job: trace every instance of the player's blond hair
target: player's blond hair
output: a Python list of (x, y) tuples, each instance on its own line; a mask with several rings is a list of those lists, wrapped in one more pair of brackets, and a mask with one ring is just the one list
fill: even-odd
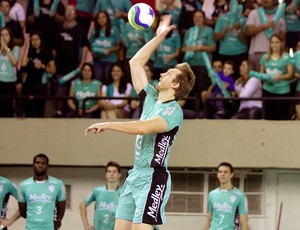
[(182, 99), (183, 98), (187, 96), (192, 89), (195, 83), (195, 76), (188, 63), (184, 62), (185, 63), (178, 64), (173, 68), (180, 70), (181, 74), (177, 74), (176, 78), (173, 80), (179, 83), (179, 86), (176, 90), (175, 95), (176, 100)]

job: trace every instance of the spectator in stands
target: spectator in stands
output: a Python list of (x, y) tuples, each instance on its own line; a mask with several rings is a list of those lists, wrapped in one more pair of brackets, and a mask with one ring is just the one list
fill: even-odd
[(120, 32), (118, 28), (112, 25), (109, 15), (106, 11), (99, 11), (95, 19), (95, 27), (90, 36), (91, 49), (93, 57), (93, 62), (96, 75), (96, 79), (100, 81), (104, 84), (108, 84), (109, 71), (113, 63), (115, 63), (118, 59), (117, 52), (120, 48)]
[(194, 26), (194, 13), (197, 11), (202, 10), (202, 2), (198, 0), (183, 0), (182, 3), (181, 11), (180, 15), (178, 29), (179, 27), (179, 32), (182, 38), (183, 38), (187, 30)]
[[(25, 46), (25, 51), (22, 58), (22, 65), (21, 74), (23, 78), (22, 94), (26, 96), (43, 96), (47, 95), (47, 86), (48, 76), (52, 76), (56, 70), (54, 58), (51, 50), (47, 48), (43, 39), (39, 32), (33, 32), (27, 40)], [(45, 99), (27, 99), (23, 101), (24, 111), (26, 117), (44, 117)]]
[(128, 16), (128, 12), (132, 5), (130, 0), (114, 0), (116, 1), (108, 0), (96, 0), (96, 4), (94, 10), (94, 15), (98, 15), (98, 12), (101, 11), (106, 11), (109, 15), (111, 22), (111, 24), (119, 28), (119, 19), (123, 19), (126, 21)]
[(9, 13), (10, 18), (15, 21), (19, 22), (22, 29), (26, 28), (25, 27), (26, 16), (25, 11), (23, 7), (20, 3), (15, 0), (10, 0), (12, 5), (11, 9)]
[(184, 61), (188, 62), (196, 77), (196, 81), (193, 89), (190, 94), (190, 96), (197, 96), (200, 100), (201, 93), (208, 88), (210, 84), (210, 80), (206, 69), (204, 61), (201, 54), (203, 52), (207, 52), (211, 58), (211, 53), (215, 51), (216, 47), (213, 37), (213, 30), (209, 27), (205, 26), (205, 13), (202, 11), (196, 11), (194, 14), (194, 24), (195, 26), (191, 28), (186, 32), (183, 43), (182, 52), (185, 53), (184, 57)]
[(228, 6), (229, 1), (225, 0), (214, 0), (210, 5), (210, 6), (206, 8), (205, 12), (206, 16), (206, 21), (208, 26), (214, 27), (217, 21), (218, 17), (222, 15), (227, 13), (229, 8), (229, 4)]
[(165, 7), (159, 12), (161, 16), (163, 14), (167, 14), (171, 15), (173, 24), (178, 28), (179, 24), (180, 15), (181, 9), (175, 5), (175, 0), (162, 0), (162, 3), (165, 4)]
[(287, 28), (286, 39), (286, 47), (295, 49), (298, 41), (300, 40), (300, 8), (299, 1), (297, 5), (296, 3), (295, 5), (293, 1), (287, 1), (288, 4), (285, 11), (285, 20)]
[[(125, 74), (123, 66), (120, 62), (113, 64), (110, 71), (110, 81), (107, 86), (103, 85), (102, 90), (102, 95), (109, 97), (129, 97), (131, 92), (132, 86), (131, 84), (126, 82), (124, 75)], [(120, 118), (130, 118), (130, 110), (129, 105), (127, 99), (108, 99), (100, 101), (102, 109), (101, 114), (101, 118), (107, 119)]]
[(125, 76), (127, 77), (126, 81), (131, 82), (131, 76), (129, 64), (129, 61), (141, 47), (153, 37), (154, 31), (150, 28), (146, 30), (138, 30), (131, 26), (128, 22), (124, 22), (120, 28), (121, 28), (121, 42), (124, 47), (125, 47), (125, 57), (124, 62)]
[[(271, 0), (265, 0), (261, 2), (261, 7), (258, 8), (251, 11), (247, 19), (246, 26), (246, 34), (251, 38), (249, 50), (248, 55), (249, 53), (248, 59), (254, 64), (253, 69), (259, 72), (259, 63), (262, 55), (269, 51), (269, 40), (271, 35), (275, 33), (280, 34), (285, 38), (286, 29), (286, 25), (282, 17), (277, 24), (273, 21), (276, 9), (275, 5), (275, 1)], [(263, 17), (266, 21), (266, 23), (262, 23)]]
[(23, 46), (24, 42), (23, 30), (22, 29), (19, 23), (20, 22), (15, 21), (10, 17), (10, 13), (12, 6), (12, 2), (8, 0), (1, 0), (0, 3), (0, 11), (3, 13), (5, 22), (5, 26), (11, 30), (14, 36), (14, 44), (17, 46)]
[(38, 30), (40, 31), (45, 40), (46, 46), (52, 50), (55, 46), (55, 38), (57, 34), (57, 30), (58, 26), (64, 22), (65, 8), (63, 3), (60, 1), (53, 15), (49, 13), (51, 13), (51, 8), (54, 3), (54, 0), (39, 0), (38, 3), (39, 3), (38, 12), (35, 12), (34, 4), (34, 0), (29, 0), (28, 2), (26, 14), (27, 17), (26, 22), (26, 32), (31, 33)]
[[(151, 85), (154, 87), (157, 85), (158, 81), (157, 79), (154, 79), (154, 71), (151, 62), (147, 62), (147, 63), (144, 67), (145, 72), (149, 83)], [(141, 105), (139, 100), (131, 100), (130, 104), (130, 108), (132, 112), (132, 113), (131, 117), (137, 119), (139, 118), (142, 111), (141, 110)], [(130, 97), (138, 97), (138, 95), (133, 87), (130, 94)]]
[[(214, 37), (216, 41), (220, 42), (219, 47), (218, 54), (218, 58), (223, 62), (227, 60), (230, 60), (234, 62), (236, 66), (240, 66), (241, 62), (247, 58), (248, 54), (248, 40), (246, 36), (245, 31), (246, 17), (242, 15), (237, 15), (234, 22), (230, 22), (230, 13), (226, 13), (219, 16), (214, 30)], [(238, 75), (238, 69), (235, 69), (234, 79), (237, 79)]]
[[(18, 63), (20, 55), (20, 48), (14, 44), (14, 37), (12, 31), (7, 27), (3, 27), (5, 28), (0, 29), (0, 83), (0, 96), (14, 96), (16, 91), (16, 79), (17, 81), (16, 72), (16, 67)], [(0, 99), (0, 116), (5, 117), (14, 117), (13, 99), (12, 98)]]
[[(262, 96), (261, 82), (259, 79), (255, 78), (254, 77), (250, 78), (249, 73), (251, 69), (251, 65), (249, 60), (243, 60), (239, 68), (240, 78), (238, 78), (235, 82), (235, 94), (240, 98), (261, 98)], [(250, 101), (252, 100), (242, 100), (241, 102), (240, 100), (240, 105), (238, 111), (235, 115), (230, 118), (232, 119), (259, 119), (261, 118), (262, 108), (262, 101), (256, 100)]]
[[(260, 61), (260, 72), (268, 74), (271, 78), (263, 81), (263, 97), (281, 97), (290, 96), (291, 89), (290, 88), (290, 83), (289, 79), (293, 78), (293, 66), (292, 61), (288, 53), (284, 53), (284, 42), (283, 38), (279, 35), (273, 34), (270, 40), (270, 47), (268, 53), (263, 55)], [(265, 119), (274, 120), (284, 120), (289, 119), (289, 107), (290, 103), (286, 101), (280, 100), (272, 101), (265, 101), (264, 105), (264, 109)]]
[[(160, 73), (165, 72), (171, 67), (175, 66), (178, 62), (177, 58), (178, 58), (180, 53), (181, 43), (180, 37), (177, 31), (172, 29), (163, 41), (158, 47), (155, 53), (155, 58), (153, 63), (154, 69), (154, 76), (155, 80), (160, 78)], [(166, 15), (165, 13), (160, 15), (160, 20)]]
[(79, 25), (81, 25), (85, 33), (85, 36), (88, 37), (88, 33), (90, 28), (91, 23), (93, 20), (93, 13), (95, 5), (95, 0), (67, 0), (69, 1), (69, 5), (75, 5), (76, 7), (76, 21), (77, 21)]
[[(209, 100), (207, 105), (210, 113), (213, 117), (218, 119), (221, 118), (227, 118), (231, 115), (232, 111), (232, 105), (230, 102), (222, 100)], [(234, 72), (234, 67), (235, 63), (229, 60), (228, 60), (224, 62), (223, 70), (222, 71), (217, 73), (219, 77), (222, 81), (223, 82), (222, 87), (223, 89), (227, 90), (230, 94), (232, 97), (234, 94), (234, 80), (232, 76), (233, 76)], [(224, 98), (224, 96), (222, 92), (222, 89), (217, 85), (215, 85), (211, 84), (207, 91), (203, 91), (202, 94), (202, 100), (206, 103), (207, 100), (211, 98)]]
[[(68, 106), (71, 111), (66, 115), (71, 118), (77, 117), (94, 118), (99, 117), (99, 104), (98, 100), (87, 100), (85, 103), (85, 110), (83, 114), (83, 100), (88, 97), (101, 97), (100, 88), (102, 83), (95, 79), (95, 75), (92, 64), (86, 62), (81, 69), (80, 78), (73, 80), (70, 89), (69, 96), (77, 98), (77, 102), (71, 99), (68, 100)], [(78, 114), (76, 114), (76, 103), (78, 103)]]
[[(62, 26), (59, 27), (57, 36), (56, 37), (56, 46), (55, 50), (56, 58), (57, 74), (57, 78), (59, 81), (62, 77), (76, 69), (80, 69), (86, 61), (89, 43), (88, 42), (87, 37), (85, 37), (82, 27), (76, 22), (75, 6), (69, 5), (66, 8), (65, 20)], [(70, 80), (63, 84), (57, 84), (56, 89), (56, 96), (67, 96), (69, 91), (70, 85)], [(56, 117), (61, 117), (63, 114), (63, 101), (57, 101), (56, 106)]]

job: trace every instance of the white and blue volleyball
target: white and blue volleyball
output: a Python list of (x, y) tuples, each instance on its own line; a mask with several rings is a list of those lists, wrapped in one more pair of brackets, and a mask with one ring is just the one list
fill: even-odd
[(131, 25), (132, 26), (137, 29), (140, 30), (144, 30), (150, 27), (153, 23), (155, 18), (155, 14), (152, 8), (148, 5), (144, 3), (138, 3), (134, 5), (133, 5), (128, 12), (128, 20)]

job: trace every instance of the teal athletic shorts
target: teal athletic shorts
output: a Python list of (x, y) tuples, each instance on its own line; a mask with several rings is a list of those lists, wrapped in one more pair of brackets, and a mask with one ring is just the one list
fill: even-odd
[(169, 172), (166, 168), (163, 167), (159, 168), (150, 168), (140, 169), (134, 168), (130, 170), (122, 188), (122, 189), (116, 213), (116, 218), (121, 219), (132, 221), (134, 223), (143, 223), (153, 225), (160, 225), (165, 223), (164, 209), (169, 198), (171, 189), (171, 177)]

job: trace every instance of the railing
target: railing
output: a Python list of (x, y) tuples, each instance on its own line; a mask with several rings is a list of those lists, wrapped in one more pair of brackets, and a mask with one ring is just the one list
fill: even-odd
[[(258, 101), (262, 101), (262, 119), (266, 118), (265, 117), (265, 113), (264, 109), (266, 100), (267, 101), (275, 101), (277, 100), (293, 102), (294, 101), (300, 101), (300, 97), (272, 97), (250, 98), (239, 98), (234, 97), (230, 98), (208, 98), (205, 104), (204, 105), (204, 118), (207, 118), (207, 105), (208, 101), (215, 101), (219, 100), (226, 101), (241, 101), (245, 100)], [(15, 100), (15, 101), (18, 106), (22, 106), (21, 105), (22, 100), (37, 100), (42, 99), (47, 100), (62, 101), (60, 100), (66, 101), (72, 99), (75, 103), (75, 111), (78, 118), (78, 112), (79, 110), (78, 105), (78, 101), (75, 97), (65, 96), (59, 96), (61, 97), (55, 96), (6, 96), (0, 95), (0, 100), (3, 99), (11, 99)], [(83, 104), (82, 107), (83, 113), (82, 115), (84, 116), (86, 108), (86, 102), (90, 100), (128, 100), (129, 105), (131, 100), (139, 100), (139, 98), (135, 97), (88, 97), (83, 100)], [(193, 103), (194, 109), (196, 116), (196, 118), (199, 118), (200, 113), (199, 100), (197, 97), (187, 97), (182, 100), (192, 101)], [(21, 108), (16, 108), (16, 110), (20, 109)]]

